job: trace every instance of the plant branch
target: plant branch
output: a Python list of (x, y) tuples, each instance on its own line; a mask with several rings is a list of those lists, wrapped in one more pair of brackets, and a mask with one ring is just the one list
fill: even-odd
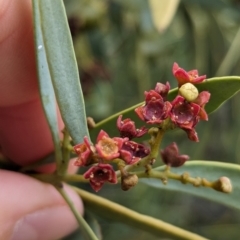
[(62, 160), (60, 164), (58, 165), (57, 166), (57, 174), (60, 176), (64, 176), (67, 170), (69, 161), (70, 159), (70, 152), (69, 148), (70, 142), (70, 137), (68, 132), (66, 128), (64, 128), (63, 132), (64, 136), (62, 144)]
[(122, 222), (131, 226), (139, 228), (158, 236), (168, 236), (175, 237), (175, 239), (193, 240), (205, 240), (207, 239), (196, 234), (174, 226), (170, 224), (146, 215), (141, 214), (127, 208), (118, 204), (108, 200), (85, 191), (75, 187), (71, 187), (79, 194), (79, 196), (84, 200), (85, 206), (101, 216), (110, 218), (110, 219)]
[(83, 182), (88, 183), (89, 181), (89, 180), (84, 178), (83, 175), (77, 174), (68, 174), (62, 177), (62, 179), (63, 181), (68, 182)]
[(200, 187), (201, 186), (211, 188), (217, 191), (218, 191), (226, 193), (230, 193), (232, 190), (232, 186), (230, 180), (228, 181), (226, 177), (223, 177), (218, 179), (214, 181), (210, 181), (205, 178), (197, 177), (192, 177), (186, 172), (182, 174), (177, 174), (170, 171), (170, 167), (168, 165), (164, 171), (157, 171), (153, 169), (151, 169), (148, 171), (144, 171), (134, 172), (138, 177), (139, 178), (156, 178), (162, 180), (163, 184), (167, 184), (168, 179), (176, 180), (181, 182), (184, 184), (191, 184), (196, 187)]
[(95, 234), (87, 223), (84, 219), (79, 213), (75, 207), (73, 203), (66, 193), (63, 187), (56, 187), (56, 188), (65, 200), (69, 206), (75, 217), (83, 234), (85, 238), (85, 239), (92, 240), (98, 240), (98, 239)]
[[(145, 166), (149, 164), (151, 164), (151, 162), (154, 162), (159, 153), (159, 149), (162, 141), (163, 135), (164, 137), (165, 130), (157, 128), (152, 128), (148, 131), (151, 135), (151, 140), (149, 141), (151, 148), (151, 153), (147, 156), (143, 158), (138, 162), (132, 165), (128, 165), (124, 167), (124, 169), (127, 173), (128, 172), (137, 167)], [(121, 171), (116, 171), (117, 177), (120, 177), (121, 175)]]

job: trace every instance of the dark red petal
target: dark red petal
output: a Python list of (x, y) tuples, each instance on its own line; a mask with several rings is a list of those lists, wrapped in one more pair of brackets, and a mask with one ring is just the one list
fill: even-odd
[(128, 164), (130, 164), (132, 160), (132, 153), (126, 150), (122, 149), (120, 151), (120, 155), (123, 160)]
[(144, 106), (139, 106), (141, 107), (137, 107), (135, 110), (135, 112), (141, 120), (145, 121), (144, 115), (143, 114), (143, 110)]
[(148, 129), (143, 126), (144, 127), (139, 128), (141, 129), (136, 129), (137, 134), (136, 135), (135, 137), (140, 137), (147, 133), (148, 131)]
[(191, 141), (198, 142), (199, 142), (199, 139), (196, 131), (194, 130), (196, 129), (192, 129), (190, 130), (185, 130), (188, 136), (188, 137)]
[(174, 108), (175, 105), (182, 104), (183, 104), (185, 100), (182, 96), (178, 95), (176, 97), (171, 103)]
[(201, 92), (200, 92), (197, 98), (197, 99), (194, 100), (194, 104), (195, 103), (202, 107), (203, 106), (205, 106), (206, 102), (207, 104), (209, 100), (211, 95), (208, 91), (203, 91)]
[(190, 82), (194, 84), (195, 84), (203, 82), (206, 78), (206, 75), (201, 75), (203, 76), (199, 76), (195, 78)]
[(120, 131), (123, 123), (122, 120), (122, 115), (119, 115), (118, 119), (117, 120), (117, 127), (119, 130)]
[(167, 96), (170, 89), (170, 85), (169, 82), (166, 82), (166, 84), (163, 84), (158, 82), (155, 87), (155, 91), (161, 95), (164, 100), (165, 100)]
[(145, 99), (146, 103), (147, 103), (152, 100), (161, 99), (163, 99), (161, 95), (155, 91), (153, 90), (148, 91), (150, 92), (145, 91), (144, 95), (145, 93)]
[(124, 142), (128, 141), (128, 138), (124, 138), (114, 137), (113, 140), (117, 143), (118, 149), (121, 149)]
[(174, 76), (175, 74), (175, 73), (179, 68), (179, 66), (175, 61), (172, 68), (172, 72)]
[(179, 87), (188, 82), (190, 82), (190, 78), (188, 74), (184, 69), (181, 68), (177, 70), (174, 75), (178, 82), (178, 85)]
[(89, 149), (94, 152), (94, 148), (92, 144), (90, 144), (90, 143), (87, 136), (84, 137), (84, 142)]
[(94, 191), (97, 192), (101, 189), (104, 184), (104, 182), (94, 182), (90, 180), (89, 182)]
[(198, 70), (195, 69), (193, 70), (188, 71), (188, 74), (193, 77), (198, 77)]

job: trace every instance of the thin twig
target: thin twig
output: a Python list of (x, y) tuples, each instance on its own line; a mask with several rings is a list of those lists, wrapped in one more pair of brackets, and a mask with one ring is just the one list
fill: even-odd
[(168, 236), (175, 237), (175, 239), (193, 240), (205, 240), (207, 239), (196, 234), (177, 227), (170, 224), (154, 218), (149, 216), (144, 215), (136, 212), (125, 207), (108, 200), (85, 191), (75, 187), (72, 187), (79, 195), (83, 200), (86, 206), (93, 211), (98, 214), (116, 221), (119, 221), (146, 231), (161, 237)]
[(98, 240), (98, 239), (95, 234), (87, 223), (84, 219), (79, 213), (75, 207), (73, 203), (66, 193), (63, 187), (56, 187), (56, 188), (65, 200), (69, 206), (75, 217), (83, 234), (85, 238), (85, 239), (90, 240)]

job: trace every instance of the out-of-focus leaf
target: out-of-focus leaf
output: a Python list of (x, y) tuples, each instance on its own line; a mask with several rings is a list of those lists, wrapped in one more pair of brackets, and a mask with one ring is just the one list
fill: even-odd
[[(230, 98), (240, 90), (240, 77), (234, 76), (230, 76), (228, 77), (221, 77), (208, 79), (202, 83), (195, 85), (199, 91), (208, 91), (212, 94), (209, 102), (205, 107), (206, 111), (210, 114), (223, 104), (227, 100)], [(145, 124), (137, 116), (134, 111), (135, 108), (143, 104), (145, 104), (142, 102), (122, 111), (113, 115), (95, 125), (97, 126), (91, 130), (91, 135), (94, 139), (98, 133), (101, 128), (106, 131), (113, 136), (118, 134), (116, 126), (116, 120), (119, 115), (123, 115), (123, 119), (126, 118), (130, 118), (136, 123), (137, 127)], [(177, 87), (169, 92), (168, 100), (172, 100), (176, 97), (177, 93)]]
[(233, 41), (227, 53), (219, 67), (216, 73), (217, 77), (218, 76), (224, 75), (230, 73), (233, 68), (236, 64), (240, 57), (239, 51), (238, 50), (240, 46), (239, 40), (240, 36), (240, 28), (239, 28)]
[(165, 30), (168, 27), (172, 20), (176, 12), (177, 8), (179, 4), (179, 0), (160, 0), (162, 1), (156, 0), (149, 0), (150, 9), (152, 14), (153, 22), (156, 28), (161, 32)]
[[(170, 180), (168, 181), (167, 185), (163, 185), (159, 179), (146, 179), (140, 180), (144, 183), (156, 188), (163, 189), (173, 191), (183, 192), (197, 196), (216, 202), (226, 205), (226, 206), (235, 208), (240, 210), (239, 197), (240, 199), (240, 187), (239, 183), (240, 179), (240, 166), (235, 164), (226, 163), (209, 161), (191, 161), (179, 168), (175, 168), (171, 170), (176, 173), (181, 174), (185, 172), (189, 173), (193, 177), (200, 177), (212, 181), (218, 180), (220, 177), (224, 176), (228, 177), (231, 181), (233, 189), (232, 193), (229, 194), (218, 192), (212, 189), (201, 187), (194, 187), (189, 184), (185, 185), (179, 182), (180, 181)], [(161, 171), (166, 167), (162, 166), (154, 169)]]
[(55, 150), (55, 159), (58, 165), (62, 158), (61, 146), (60, 141), (59, 135), (58, 120), (56, 109), (56, 105), (55, 96), (52, 83), (47, 60), (41, 26), (41, 18), (39, 10), (37, 1), (33, 1), (34, 28), (35, 42), (35, 50), (37, 63), (38, 77), (39, 87), (41, 99), (44, 110), (49, 126), (51, 132)]
[(71, 37), (63, 4), (61, 0), (34, 0), (36, 11), (39, 11), (39, 20), (41, 23), (41, 29), (40, 29), (38, 39), (40, 39), (37, 46), (42, 46), (42, 50), (46, 55), (47, 65), (50, 73), (51, 79), (56, 97), (62, 117), (71, 137), (75, 143), (81, 142), (84, 136), (89, 134), (88, 133), (85, 110), (84, 101), (80, 84), (78, 69), (73, 49)]

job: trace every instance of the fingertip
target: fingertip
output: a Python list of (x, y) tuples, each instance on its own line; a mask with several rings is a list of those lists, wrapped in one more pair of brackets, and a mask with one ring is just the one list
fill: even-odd
[(10, 106), (23, 103), (34, 100), (38, 97), (38, 89), (35, 60), (33, 34), (32, 9), (31, 0), (14, 1), (12, 0), (0, 0), (1, 11), (0, 14), (0, 55), (2, 56), (0, 60), (0, 70), (1, 74), (0, 79), (1, 84), (0, 93), (0, 106), (3, 107)]
[[(75, 230), (78, 226), (74, 216), (69, 207), (61, 196), (52, 185), (46, 184), (21, 174), (0, 170), (0, 180), (1, 184), (0, 193), (1, 210), (0, 221), (2, 239), (33, 240), (38, 240), (42, 239), (46, 240), (59, 239)], [(82, 214), (83, 212), (83, 205), (81, 200), (77, 194), (68, 186), (64, 184), (64, 188), (77, 209)]]

